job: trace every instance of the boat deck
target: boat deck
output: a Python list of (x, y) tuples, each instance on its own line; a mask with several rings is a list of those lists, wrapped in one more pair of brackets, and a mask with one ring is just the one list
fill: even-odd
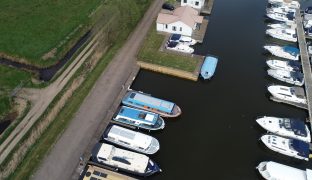
[(283, 103), (297, 107), (303, 109), (307, 110), (308, 109), (308, 105), (300, 103), (296, 103), (280, 99), (277, 98), (273, 96), (272, 97), (271, 95), (270, 100), (280, 103)]
[(300, 11), (297, 11), (296, 13), (296, 17), (297, 31), (298, 41), (302, 66), (303, 73), (304, 75), (305, 87), (307, 99), (307, 109), (309, 112), (309, 116), (310, 124), (312, 124), (312, 78), (312, 74), (311, 67), (309, 59), (309, 55), (308, 55), (305, 32), (304, 32), (302, 19)]

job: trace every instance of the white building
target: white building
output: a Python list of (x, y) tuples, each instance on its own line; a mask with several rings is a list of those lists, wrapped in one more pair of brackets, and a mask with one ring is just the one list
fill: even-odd
[(187, 6), (187, 5), (192, 7), (196, 9), (200, 9), (204, 6), (205, 0), (181, 0), (181, 6)]
[(191, 7), (189, 6), (184, 6), (175, 9), (172, 14), (169, 14), (159, 13), (158, 17), (156, 21), (157, 25), (157, 31), (161, 31), (170, 33), (174, 33), (183, 35), (188, 36), (192, 36), (193, 31), (199, 29), (201, 24), (203, 20), (203, 16), (198, 16), (199, 12)]

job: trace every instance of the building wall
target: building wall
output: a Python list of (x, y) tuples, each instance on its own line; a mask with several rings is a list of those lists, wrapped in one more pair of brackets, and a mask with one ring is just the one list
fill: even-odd
[[(181, 0), (181, 6), (185, 6), (188, 5), (196, 9), (201, 9), (203, 7), (205, 0)], [(198, 6), (197, 4), (198, 2)]]
[[(157, 29), (157, 31), (161, 31), (171, 33), (182, 34), (180, 35), (190, 36), (192, 35), (193, 29), (183, 23), (179, 21), (174, 23), (169, 24), (168, 23), (166, 28), (166, 24), (163, 24), (157, 23), (156, 27)], [(175, 26), (175, 31), (174, 29)]]

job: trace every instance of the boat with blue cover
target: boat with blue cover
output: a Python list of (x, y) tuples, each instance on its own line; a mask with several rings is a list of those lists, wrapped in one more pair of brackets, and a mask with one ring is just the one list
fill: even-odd
[(298, 48), (290, 46), (285, 46), (271, 45), (268, 45), (264, 46), (264, 50), (265, 49), (271, 53), (271, 54), (279, 57), (288, 59), (293, 60), (299, 60), (299, 56), (300, 52)]
[(165, 127), (165, 123), (163, 119), (161, 118), (159, 114), (154, 113), (129, 107), (123, 106), (121, 106), (117, 114), (113, 119), (115, 121), (129, 125), (139, 128), (145, 129), (148, 130), (157, 130), (162, 129)]
[(207, 56), (207, 58), (206, 56), (203, 64), (201, 68), (201, 72), (200, 75), (205, 79), (211, 79), (215, 72), (216, 66), (217, 68), (218, 59), (215, 57), (211, 56)]
[(129, 91), (124, 97), (121, 103), (127, 106), (128, 106), (137, 108), (152, 112), (159, 114), (164, 117), (176, 117), (180, 115), (182, 113), (180, 108), (174, 103), (164, 100), (153, 97), (150, 95), (142, 93), (135, 91)]
[(304, 160), (308, 161), (309, 159), (309, 143), (301, 141), (296, 139), (286, 138), (274, 135), (268, 134), (261, 136), (261, 141), (270, 149), (272, 150), (288, 156)]

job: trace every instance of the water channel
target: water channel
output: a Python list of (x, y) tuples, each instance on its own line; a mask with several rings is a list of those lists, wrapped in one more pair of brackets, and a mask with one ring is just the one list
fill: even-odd
[[(163, 172), (148, 179), (190, 179), (241, 180), (262, 179), (255, 168), (260, 162), (270, 160), (303, 169), (312, 168), (312, 164), (281, 155), (267, 149), (259, 140), (260, 136), (266, 132), (257, 125), (254, 119), (258, 116), (269, 115), (273, 116), (307, 118), (307, 112), (294, 107), (270, 101), (266, 86), (273, 83), (278, 84), (282, 83), (269, 77), (266, 72), (267, 68), (265, 61), (267, 57), (264, 53), (262, 46), (270, 41), (265, 35), (266, 25), (264, 21), (265, 10), (267, 1), (263, 0), (238, 0), (234, 1), (224, 0), (215, 0), (214, 8), (210, 20), (204, 42), (201, 46), (196, 46), (196, 53), (204, 55), (208, 53), (213, 54), (219, 57), (219, 62), (215, 77), (210, 81), (203, 81), (193, 82), (143, 70), (138, 75), (132, 87), (133, 89), (138, 90), (175, 102), (182, 108), (183, 114), (178, 119), (167, 119), (165, 130), (150, 133), (160, 141), (161, 149), (156, 155), (151, 156), (162, 168)], [(311, 5), (312, 1), (306, 1), (304, 6)]]

